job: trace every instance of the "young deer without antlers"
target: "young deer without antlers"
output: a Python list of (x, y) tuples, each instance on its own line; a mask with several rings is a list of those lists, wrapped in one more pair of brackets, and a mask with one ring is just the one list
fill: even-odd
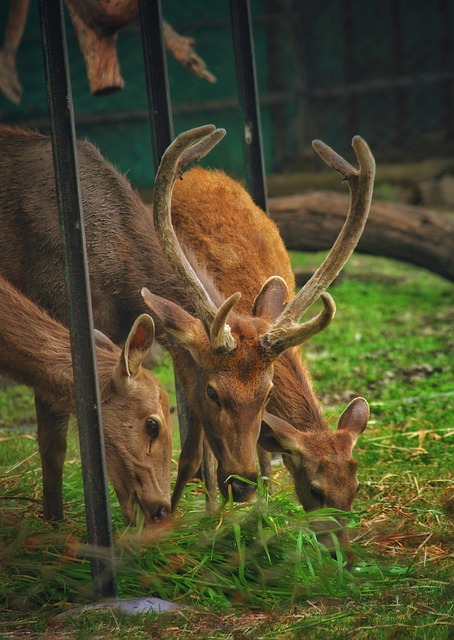
[[(172, 505), (174, 510), (185, 484), (199, 466), (204, 432), (218, 462), (218, 484), (225, 497), (230, 486), (234, 500), (247, 500), (255, 490), (232, 475), (256, 480), (255, 454), (265, 406), (294, 427), (293, 438), (318, 434), (329, 456), (343, 440), (329, 434), (296, 347), (329, 324), (335, 309), (330, 295), (323, 293), (355, 248), (368, 214), (373, 180), (373, 160), (365, 142), (356, 137), (353, 144), (362, 168), (357, 171), (321, 142), (315, 148), (329, 164), (340, 171), (351, 187), (352, 203), (345, 225), (328, 258), (297, 297), (292, 297), (294, 282), (288, 257), (275, 225), (254, 205), (245, 190), (221, 173), (198, 169), (189, 172), (174, 187), (174, 212), (177, 225), (187, 210), (194, 224), (183, 222), (178, 243), (172, 229), (169, 212), (174, 182), (184, 167), (209, 151), (225, 133), (209, 125), (179, 135), (164, 156), (156, 179), (154, 210), (156, 234), (150, 213), (125, 180), (88, 142), (79, 142), (78, 151), (95, 323), (115, 341), (123, 341), (130, 318), (144, 310), (140, 289), (155, 318), (158, 339), (170, 350), (190, 406), (189, 435), (183, 445)], [(65, 323), (64, 282), (56, 266), (61, 263), (50, 142), (46, 136), (0, 127), (0, 218), (8, 239), (0, 252), (0, 272)], [(346, 464), (349, 468), (354, 439), (365, 425), (349, 419), (351, 408), (342, 421)], [(335, 503), (340, 490), (336, 478), (324, 478), (321, 464), (315, 480), (326, 483), (324, 501), (303, 500), (304, 507)], [(301, 325), (296, 321), (321, 294), (324, 310), (315, 318)], [(268, 415), (263, 444), (270, 444), (269, 428), (279, 440), (283, 424)], [(348, 476), (349, 484), (356, 489), (356, 475)], [(307, 471), (307, 494), (314, 480)], [(363, 400), (353, 406), (367, 406)], [(63, 421), (61, 413), (52, 417)]]
[[(135, 498), (139, 503), (148, 522), (161, 517), (170, 511), (170, 474), (172, 433), (167, 395), (149, 371), (141, 366), (149, 352), (154, 338), (154, 325), (151, 317), (144, 314), (137, 318), (128, 336), (122, 351), (102, 334), (98, 334), (99, 345), (96, 350), (102, 409), (108, 475), (115, 488), (125, 520), (132, 521)], [(6, 280), (0, 277), (0, 371), (33, 388), (39, 396), (38, 420), (41, 406), (56, 413), (76, 412), (69, 332), (23, 295)], [(66, 448), (66, 423), (47, 426), (41, 421), (38, 440), (43, 472), (43, 490), (44, 518), (63, 519), (62, 475)]]

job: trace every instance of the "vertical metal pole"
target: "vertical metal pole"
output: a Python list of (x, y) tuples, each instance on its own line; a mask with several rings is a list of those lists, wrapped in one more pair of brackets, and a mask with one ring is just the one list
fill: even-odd
[[(139, 0), (139, 9), (148, 99), (155, 174), (163, 154), (173, 139), (173, 129), (170, 96), (162, 26), (161, 0)], [(188, 434), (189, 408), (179, 377), (175, 374), (175, 387), (177, 403), (178, 420), (181, 444)]]
[[(311, 141), (318, 137), (317, 133), (320, 129), (318, 122), (318, 112), (314, 90), (316, 88), (312, 51), (311, 10), (310, 0), (292, 0), (290, 7), (292, 21), (290, 25), (292, 48), (292, 64), (294, 68), (293, 77), (294, 87), (298, 93), (297, 112), (292, 127), (296, 133), (294, 144), (297, 152), (302, 154), (307, 147), (311, 148)], [(317, 154), (312, 154), (314, 170), (320, 170)]]
[(160, 0), (139, 0), (139, 10), (147, 90), (152, 138), (154, 165), (156, 170), (165, 151), (173, 139), (173, 132), (170, 95), (169, 91), (166, 59), (162, 27), (162, 13)]
[[(439, 44), (441, 67), (443, 71), (451, 71), (454, 46), (452, 30), (450, 27), (452, 20), (453, 9), (452, 4), (449, 0), (439, 0), (438, 5), (438, 10), (440, 18), (441, 31)], [(454, 84), (451, 74), (442, 84), (442, 95), (443, 117), (444, 130), (445, 140), (451, 145), (454, 138), (454, 120), (453, 116), (454, 110)]]
[(237, 78), (239, 96), (243, 119), (243, 126), (245, 149), (247, 164), (249, 187), (253, 201), (267, 213), (267, 199), (265, 177), (265, 171), (262, 147), (260, 118), (255, 67), (255, 60), (249, 0), (229, 0), (232, 25), (232, 30)]
[(100, 411), (100, 402), (96, 367), (89, 285), (75, 137), (74, 119), (62, 5), (60, 0), (39, 0), (39, 10), (46, 83), (51, 127), (58, 205), (63, 237), (65, 260), (65, 277), (68, 283), (71, 342), (84, 487), (88, 536), (89, 544), (95, 548), (91, 561), (94, 597), (98, 599), (117, 596), (110, 510), (105, 470), (104, 445)]
[[(355, 34), (355, 12), (353, 0), (345, 0), (342, 2), (341, 13), (343, 31), (344, 47), (345, 81), (347, 85), (357, 80), (357, 58)], [(349, 91), (346, 96), (346, 136), (349, 141), (356, 133), (359, 120), (359, 113), (358, 96), (355, 92)]]

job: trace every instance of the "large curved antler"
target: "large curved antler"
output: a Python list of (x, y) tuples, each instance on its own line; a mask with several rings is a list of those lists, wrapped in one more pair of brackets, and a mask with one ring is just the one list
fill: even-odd
[(155, 180), (153, 214), (156, 233), (165, 256), (179, 278), (184, 284), (198, 315), (211, 339), (211, 346), (214, 352), (235, 350), (237, 344), (226, 322), (228, 314), (239, 299), (238, 293), (232, 296), (218, 309), (211, 299), (183, 252), (175, 233), (171, 219), (171, 201), (174, 184), (185, 167), (207, 154), (222, 138), (226, 132), (222, 129), (217, 129), (212, 125), (206, 125), (180, 134), (167, 149), (162, 158)]
[(322, 299), (325, 308), (318, 317), (300, 325), (297, 321), (334, 280), (354, 250), (362, 234), (369, 212), (372, 195), (375, 170), (374, 159), (366, 142), (359, 136), (355, 136), (351, 142), (359, 164), (359, 170), (355, 168), (328, 146), (319, 140), (313, 141), (313, 147), (325, 162), (343, 175), (349, 186), (351, 198), (349, 212), (337, 239), (326, 258), (310, 279), (293, 299), (289, 302), (284, 310), (261, 339), (262, 347), (273, 353), (279, 353), (296, 344), (300, 344), (326, 327), (333, 317), (335, 308), (332, 298), (326, 294)]

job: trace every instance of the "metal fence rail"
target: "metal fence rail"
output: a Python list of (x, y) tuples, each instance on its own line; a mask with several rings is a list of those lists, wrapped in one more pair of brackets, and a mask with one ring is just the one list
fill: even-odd
[(88, 542), (95, 551), (91, 555), (94, 598), (115, 597), (117, 593), (110, 509), (105, 468), (105, 460), (100, 401), (96, 365), (91, 301), (79, 180), (72, 99), (68, 65), (65, 32), (61, 0), (39, 0), (43, 55), (47, 87), (59, 215), (63, 234), (66, 278), (68, 283), (68, 300), (71, 343), (84, 488), (88, 537)]
[[(93, 593), (95, 600), (117, 597), (117, 590), (112, 532), (105, 466), (105, 459), (98, 383), (96, 369), (89, 281), (78, 167), (74, 118), (62, 4), (61, 0), (38, 0), (53, 149), (59, 213), (62, 227), (66, 269), (71, 340), (87, 522), (88, 541), (92, 548), (91, 559), (93, 582)], [(173, 127), (167, 73), (162, 34), (162, 20), (160, 0), (139, 0), (139, 7), (155, 171), (165, 150), (173, 138)], [(266, 199), (258, 101), (256, 90), (253, 43), (248, 0), (231, 2), (239, 90), (243, 106), (245, 131), (250, 131), (245, 137), (246, 155), (254, 199), (266, 209)], [(185, 423), (184, 398), (179, 388), (178, 398), (183, 410), (179, 412), (180, 422)]]

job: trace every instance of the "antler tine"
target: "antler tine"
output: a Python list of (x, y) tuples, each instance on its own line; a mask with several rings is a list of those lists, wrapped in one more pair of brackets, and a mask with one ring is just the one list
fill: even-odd
[(263, 340), (272, 350), (274, 342), (282, 346), (285, 342), (282, 338), (282, 333), (289, 329), (303, 314), (333, 281), (349, 258), (356, 246), (362, 234), (369, 212), (372, 195), (375, 170), (375, 164), (374, 159), (366, 142), (359, 136), (355, 136), (351, 142), (359, 164), (359, 170), (355, 168), (328, 146), (319, 140), (313, 142), (314, 149), (328, 165), (340, 172), (348, 183), (350, 191), (350, 208), (343, 226), (333, 246), (323, 262), (310, 279), (302, 288), (298, 294), (290, 301), (283, 312), (270, 328)]
[(180, 171), (192, 163), (202, 158), (210, 152), (212, 148), (214, 148), (226, 134), (226, 129), (218, 128), (213, 131), (204, 138), (195, 143), (184, 152), (181, 157), (179, 163), (179, 169)]
[(322, 331), (330, 324), (336, 312), (336, 305), (331, 295), (325, 292), (320, 295), (323, 304), (323, 310), (316, 316), (310, 320), (302, 324), (295, 321), (291, 321), (277, 325), (276, 323), (270, 329), (260, 340), (261, 344), (266, 351), (277, 354), (281, 353), (289, 348), (297, 346), (302, 344)]
[[(180, 134), (171, 144), (162, 157), (155, 179), (153, 214), (155, 230), (163, 252), (179, 279), (184, 283), (199, 318), (204, 325), (209, 336), (211, 327), (216, 317), (218, 310), (182, 250), (174, 230), (171, 219), (171, 201), (174, 184), (177, 178), (185, 166), (204, 155), (219, 142), (226, 133), (222, 130), (218, 130), (212, 125), (206, 125)], [(236, 342), (226, 324), (224, 331), (224, 350), (233, 350), (236, 346)]]
[(210, 329), (210, 342), (212, 350), (216, 353), (228, 352), (230, 350), (229, 346), (225, 344), (225, 335), (227, 318), (230, 312), (237, 303), (241, 297), (241, 292), (237, 292), (228, 297), (224, 302), (219, 309)]
[(167, 176), (177, 175), (190, 162), (185, 162), (184, 159), (188, 151), (192, 147), (196, 147), (202, 143), (208, 137), (216, 131), (215, 125), (205, 125), (203, 126), (191, 129), (178, 135), (168, 147), (162, 156), (156, 177), (155, 183), (159, 173), (165, 170)]

